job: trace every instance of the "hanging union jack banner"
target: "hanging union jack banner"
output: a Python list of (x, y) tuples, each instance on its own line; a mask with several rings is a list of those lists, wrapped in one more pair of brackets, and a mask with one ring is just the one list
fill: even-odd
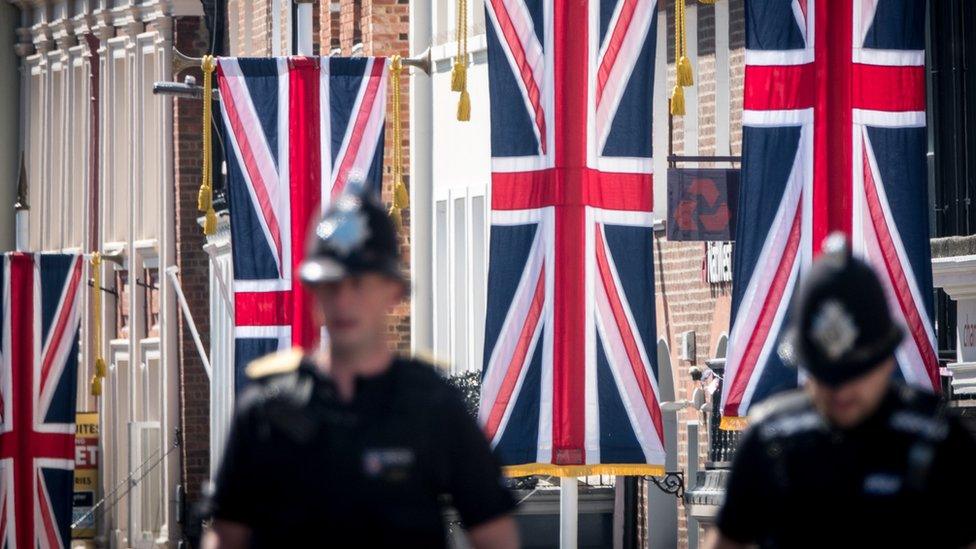
[(77, 368), (82, 287), (82, 257), (77, 255), (31, 254), (4, 254), (0, 279), (0, 412), (0, 547), (69, 547), (72, 514)]
[(750, 0), (746, 13), (746, 61), (743, 124), (743, 159), (736, 246), (731, 330), (723, 395), (723, 424), (735, 428), (751, 406), (778, 391), (798, 385), (798, 372), (783, 365), (776, 352), (799, 279), (829, 233), (840, 230), (850, 235), (853, 250), (870, 262), (881, 276), (895, 318), (905, 327), (907, 336), (897, 351), (898, 375), (910, 383), (933, 390), (939, 388), (932, 315), (932, 283), (927, 218), (924, 53), (925, 2), (913, 0), (792, 0)]
[(256, 357), (295, 345), (309, 348), (318, 341), (319, 331), (310, 318), (301, 284), (296, 279), (309, 224), (332, 199), (353, 185), (365, 184), (367, 190), (378, 193), (381, 185), (388, 60), (384, 58), (219, 58), (217, 74), (226, 139), (234, 282), (235, 346), (235, 377), (238, 388), (244, 383), (243, 367)]
[(492, 208), (485, 348), (480, 419), (508, 473), (573, 475), (590, 473), (661, 474), (664, 465), (663, 430), (657, 376), (652, 247), (652, 190), (651, 117), (657, 5), (651, 0), (556, 1), (490, 0), (486, 3), (492, 151)]

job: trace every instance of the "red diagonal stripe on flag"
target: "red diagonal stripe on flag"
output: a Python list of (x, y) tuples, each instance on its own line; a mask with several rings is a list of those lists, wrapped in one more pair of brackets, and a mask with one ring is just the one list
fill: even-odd
[(532, 337), (539, 323), (539, 319), (542, 315), (542, 304), (545, 299), (546, 287), (546, 268), (544, 264), (539, 272), (539, 280), (535, 286), (535, 292), (532, 296), (532, 303), (526, 316), (515, 350), (512, 354), (512, 359), (505, 370), (505, 376), (498, 390), (498, 394), (485, 423), (485, 434), (489, 440), (494, 439), (507, 409), (519, 377), (525, 367), (525, 359), (529, 352), (529, 348), (532, 344)]
[(600, 226), (596, 226), (596, 256), (598, 268), (614, 318), (619, 333), (645, 405), (653, 421), (658, 436), (663, 442), (663, 422), (654, 391), (638, 348), (637, 342), (626, 315), (620, 296), (620, 290), (616, 285), (609, 264), (602, 231)]
[(64, 300), (60, 305), (56, 314), (56, 324), (51, 333), (41, 367), (40, 392), (43, 393), (48, 384), (48, 378), (69, 321), (72, 314), (79, 284), (81, 279), (82, 267), (80, 260), (75, 259), (70, 275), (67, 291), (64, 296)]
[(540, 145), (543, 153), (547, 152), (545, 115), (542, 107), (540, 89), (528, 60), (522, 43), (504, 1), (500, 0), (491, 0), (492, 7), (503, 34), (505, 43), (509, 46), (510, 51), (515, 62), (534, 111), (535, 120), (539, 133)]
[(778, 263), (778, 268), (767, 294), (754, 330), (751, 335), (729, 391), (726, 406), (734, 410), (737, 409), (751, 379), (759, 357), (768, 337), (772, 334), (771, 327), (780, 305), (784, 298), (787, 285), (799, 250), (801, 221), (800, 205), (803, 197), (798, 202), (791, 229), (785, 247), (782, 260)]
[(496, 434), (522, 371), (525, 366), (525, 361), (542, 312), (545, 290), (545, 264), (541, 269), (528, 313), (510, 362), (506, 369), (506, 373), (485, 425), (487, 439), (492, 440)]
[[(340, 165), (335, 185), (330, 193), (333, 199), (340, 195), (345, 187), (349, 173), (358, 155), (366, 128), (376, 100), (378, 87), (386, 64), (380, 59), (374, 59), (371, 74), (363, 76), (367, 81), (367, 85), (345, 153)], [(402, 145), (398, 143), (393, 146), (399, 147)], [(392, 107), (399, 109), (399, 104)]]
[(631, 24), (637, 6), (638, 0), (624, 0), (617, 22), (613, 30), (604, 55), (601, 62), (597, 75), (596, 104), (601, 102), (603, 92), (619, 53), (621, 47)]
[[(249, 131), (261, 131), (260, 128), (246, 128), (241, 118), (236, 99), (218, 64), (218, 82), (221, 94), (221, 100), (224, 105), (228, 120), (233, 130), (234, 138), (238, 144), (241, 154), (245, 169), (248, 173), (261, 212), (272, 238), (280, 264), (278, 269), (283, 269), (284, 263), (281, 232), (266, 184), (262, 177), (255, 158), (254, 147), (249, 137)], [(284, 101), (288, 98), (281, 97), (278, 101)]]
[[(897, 301), (907, 322), (910, 334), (924, 361), (925, 369), (935, 390), (941, 386), (938, 377), (938, 359), (930, 343), (925, 325), (915, 305), (905, 271), (898, 257), (896, 248), (886, 221), (867, 154), (864, 154), (864, 186), (869, 214), (877, 236), (888, 276), (892, 284)], [(864, 145), (866, 152), (869, 143), (865, 140)]]

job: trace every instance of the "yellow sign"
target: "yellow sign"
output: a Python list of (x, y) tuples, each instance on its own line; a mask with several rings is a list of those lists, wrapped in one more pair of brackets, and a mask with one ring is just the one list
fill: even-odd
[(98, 480), (98, 467), (99, 463), (98, 446), (99, 429), (97, 412), (77, 412), (76, 417), (76, 441), (73, 510), (73, 523), (78, 522), (77, 526), (72, 531), (72, 539), (89, 539), (95, 537), (95, 515), (91, 512), (96, 499)]

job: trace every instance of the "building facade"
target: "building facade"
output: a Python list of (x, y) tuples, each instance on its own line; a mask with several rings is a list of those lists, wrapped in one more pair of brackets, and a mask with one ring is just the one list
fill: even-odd
[[(13, 50), (20, 59), (20, 149), (23, 155), (29, 222), (22, 237), (29, 251), (103, 253), (101, 288), (89, 288), (84, 303), (77, 403), (79, 411), (98, 411), (100, 423), (100, 498), (105, 498), (95, 515), (101, 543), (114, 547), (165, 546), (180, 540), (180, 494), (187, 481), (183, 465), (187, 462), (182, 383), (202, 370), (179, 313), (174, 279), (166, 275), (171, 266), (185, 273), (196, 268), (184, 244), (200, 229), (195, 223), (195, 189), (192, 212), (183, 196), (199, 185), (199, 159), (187, 159), (187, 138), (199, 145), (199, 104), (195, 110), (196, 133), (190, 135), (188, 104), (153, 94), (154, 82), (174, 80), (174, 49), (193, 53), (207, 47), (201, 2), (194, 0), (131, 2), (103, 0), (15, 2), (19, 17)], [(89, 392), (98, 348), (109, 366), (100, 397)], [(92, 341), (92, 291), (102, 291), (102, 341)], [(206, 312), (206, 297), (189, 295), (198, 311)]]

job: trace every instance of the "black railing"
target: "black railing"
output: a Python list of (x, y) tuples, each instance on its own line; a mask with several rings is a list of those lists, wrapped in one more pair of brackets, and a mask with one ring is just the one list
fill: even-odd
[(712, 404), (710, 416), (708, 421), (709, 439), (709, 459), (708, 468), (720, 468), (729, 467), (741, 435), (740, 431), (720, 429), (721, 415), (720, 397), (722, 392), (722, 380), (724, 375), (725, 359), (714, 359), (707, 362), (708, 367), (719, 377), (719, 384), (712, 397)]

